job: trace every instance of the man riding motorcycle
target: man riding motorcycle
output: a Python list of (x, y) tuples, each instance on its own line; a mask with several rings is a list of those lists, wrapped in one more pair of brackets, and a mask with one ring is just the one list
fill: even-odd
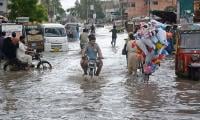
[(81, 53), (82, 55), (82, 52), (85, 47), (88, 43), (88, 36), (87, 29), (83, 29), (83, 31), (80, 36), (80, 43)]
[(28, 68), (32, 66), (32, 56), (26, 54), (26, 53), (28, 49), (24, 44), (23, 41), (24, 43), (24, 37), (20, 36), (20, 37), (19, 39), (19, 35), (18, 35), (14, 32), (13, 32), (11, 37), (9, 37), (5, 38), (3, 45), (3, 52), (10, 63), (15, 64), (20, 64), (20, 62), (28, 63)]
[(20, 36), (19, 47), (17, 50), (17, 54), (16, 55), (18, 60), (22, 61), (20, 62), (28, 63), (28, 68), (32, 66), (32, 56), (27, 54), (26, 54), (28, 50), (28, 48), (29, 47), (25, 46), (24, 41), (24, 36)]
[(3, 59), (4, 58), (3, 49), (3, 45), (6, 33), (7, 32), (2, 32), (0, 38), (0, 62), (2, 58)]
[[(88, 60), (92, 59), (93, 60), (97, 60), (97, 70), (95, 74), (96, 76), (100, 76), (99, 75), (101, 71), (102, 65), (103, 67), (103, 62), (102, 60), (103, 58), (101, 50), (98, 44), (96, 43), (94, 42), (96, 42), (96, 38), (95, 35), (91, 34), (88, 38), (89, 38), (89, 42), (83, 50), (82, 54), (82, 58), (80, 63), (82, 68), (84, 71), (84, 75), (87, 75), (88, 61)], [(97, 56), (98, 54), (98, 58)]]
[(92, 24), (91, 28), (90, 26), (91, 32), (89, 33), (94, 34), (95, 34), (95, 26)]
[(19, 46), (18, 41), (18, 37), (17, 39), (16, 34), (17, 33), (13, 32), (11, 37), (6, 37), (4, 40), (2, 48), (2, 51), (7, 59), (9, 60), (13, 60), (16, 59), (16, 53), (17, 49)]

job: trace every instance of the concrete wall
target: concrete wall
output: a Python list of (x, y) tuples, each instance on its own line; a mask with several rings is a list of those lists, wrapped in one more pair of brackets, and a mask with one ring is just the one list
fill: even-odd
[(0, 15), (5, 15), (7, 12), (7, 6), (8, 0), (0, 0)]
[[(166, 7), (171, 6), (176, 6), (176, 0), (150, 0), (150, 1), (149, 3), (149, 0), (121, 0), (119, 1), (121, 5), (125, 6), (126, 11), (124, 12), (128, 13), (128, 18), (130, 18), (140, 16), (148, 16), (149, 14), (149, 10), (164, 10)], [(148, 4), (150, 3), (150, 5)]]

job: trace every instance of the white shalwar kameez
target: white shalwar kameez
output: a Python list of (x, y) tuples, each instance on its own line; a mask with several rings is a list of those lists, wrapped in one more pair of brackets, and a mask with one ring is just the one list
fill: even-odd
[(17, 59), (23, 62), (28, 63), (28, 65), (31, 65), (32, 63), (32, 56), (25, 54), (25, 53), (27, 49), (27, 45), (26, 47), (20, 40), (19, 42), (19, 48), (17, 50)]

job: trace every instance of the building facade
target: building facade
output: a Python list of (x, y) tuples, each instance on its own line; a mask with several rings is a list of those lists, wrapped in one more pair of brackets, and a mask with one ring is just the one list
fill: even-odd
[(106, 18), (110, 20), (116, 19), (117, 17), (121, 16), (120, 13), (121, 15), (120, 10), (120, 6), (118, 5), (120, 5), (118, 0), (108, 0), (104, 1), (101, 1), (101, 6), (105, 15)]
[(5, 15), (7, 14), (7, 10), (8, 0), (0, 0), (0, 15), (6, 16)]
[(144, 16), (142, 17), (148, 16), (150, 15), (150, 11), (155, 10), (164, 10), (169, 7), (175, 7), (176, 5), (176, 0), (119, 0), (121, 9), (125, 12), (123, 13), (126, 14), (128, 18), (137, 17), (139, 17)]
[(200, 0), (194, 0), (194, 22), (200, 22)]

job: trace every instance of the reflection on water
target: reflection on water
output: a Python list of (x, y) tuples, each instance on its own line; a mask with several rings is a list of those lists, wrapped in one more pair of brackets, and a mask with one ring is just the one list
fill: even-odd
[(1, 80), (1, 89), (0, 94), (1, 98), (0, 96), (1, 106), (2, 104), (1, 109), (4, 110), (6, 112), (13, 111), (17, 110), (15, 102), (17, 102), (17, 99), (15, 97), (15, 92), (13, 88), (12, 90), (12, 81), (5, 80)]
[[(161, 63), (161, 65), (157, 71), (150, 76), (150, 81), (145, 83), (141, 78), (132, 79), (128, 78), (126, 74), (127, 73), (125, 56), (121, 56), (121, 50), (123, 47), (124, 41), (117, 41), (117, 45), (123, 45), (112, 49), (110, 43), (111, 36), (104, 42), (99, 42), (105, 40), (97, 37), (97, 40), (103, 51), (105, 59), (103, 59), (104, 65), (99, 79), (92, 81), (85, 81), (82, 76), (83, 71), (81, 69), (80, 64), (79, 43), (73, 42), (71, 48), (75, 47), (75, 50), (67, 53), (44, 53), (45, 58), (52, 63), (53, 67), (52, 71), (48, 72), (32, 71), (23, 71), (6, 73), (0, 70), (0, 119), (11, 120), (15, 119), (34, 120), (113, 120), (199, 120), (200, 112), (200, 82), (187, 80), (177, 79), (174, 73), (174, 64), (173, 59), (169, 59)], [(119, 35), (119, 39), (125, 39)], [(127, 37), (127, 34), (122, 36)]]
[(200, 85), (199, 81), (185, 80), (181, 80), (180, 78), (178, 79), (177, 80), (176, 85), (175, 89), (176, 87), (176, 94), (175, 99), (178, 105), (179, 103), (180, 105), (176, 112), (179, 113), (197, 114), (199, 114), (200, 116), (200, 102), (199, 104), (200, 96)]
[(92, 112), (100, 110), (102, 104), (100, 100), (101, 98), (102, 92), (101, 87), (101, 83), (99, 82), (90, 82), (86, 81), (82, 83), (80, 87), (83, 91), (83, 93), (82, 91), (84, 97), (83, 98), (82, 105), (84, 106), (83, 109), (87, 111), (94, 111)]
[[(146, 115), (146, 117), (150, 117), (153, 118), (157, 116), (156, 114), (154, 115), (149, 111), (157, 111), (157, 112), (161, 111), (160, 109), (162, 106), (164, 101), (161, 100), (160, 95), (161, 94), (159, 90), (158, 85), (152, 82), (144, 82), (141, 78), (137, 77), (133, 78), (135, 79), (127, 79), (126, 82), (126, 90), (128, 93), (126, 99), (127, 97), (127, 101), (128, 99), (127, 105), (129, 105), (129, 109), (137, 113), (142, 113), (140, 114), (134, 114), (130, 117), (128, 118), (133, 119), (137, 118), (144, 119)], [(144, 114), (145, 112), (145, 116), (141, 116), (141, 114)], [(157, 120), (159, 118), (158, 116)]]

